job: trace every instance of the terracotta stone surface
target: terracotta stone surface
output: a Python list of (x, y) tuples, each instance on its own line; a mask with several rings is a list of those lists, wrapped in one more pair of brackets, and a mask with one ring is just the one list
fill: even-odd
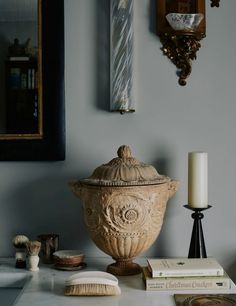
[[(108, 166), (103, 164), (101, 172), (97, 168), (94, 173), (105, 173), (107, 182), (104, 186), (104, 181), (103, 177), (98, 178), (93, 175), (88, 179), (72, 182), (70, 184), (72, 191), (82, 200), (84, 212), (84, 219), (91, 237), (94, 242), (102, 251), (111, 256), (116, 262), (108, 267), (108, 272), (118, 275), (130, 275), (140, 273), (140, 267), (136, 264), (132, 262), (132, 259), (148, 249), (154, 243), (160, 232), (162, 225), (168, 199), (175, 193), (178, 187), (178, 182), (167, 177), (160, 176), (152, 166), (148, 166), (142, 163), (138, 165), (136, 160), (131, 161), (132, 158), (125, 147), (126, 155), (117, 158), (113, 163), (117, 166), (117, 162), (122, 165), (122, 171), (119, 171), (116, 167), (117, 187), (113, 179), (110, 186), (107, 174), (111, 170), (103, 171)], [(140, 177), (136, 173), (148, 173), (146, 184), (142, 174), (142, 185), (138, 183), (136, 186), (133, 182), (140, 181)], [(126, 180), (123, 185), (118, 173), (122, 173)], [(129, 177), (128, 173), (124, 174), (124, 171), (131, 172), (132, 181), (129, 186)], [(149, 168), (154, 178), (149, 175)], [(132, 170), (132, 164), (137, 168)], [(136, 167), (142, 168), (142, 172)], [(144, 172), (143, 167), (147, 167)], [(97, 184), (92, 181), (95, 180)]]

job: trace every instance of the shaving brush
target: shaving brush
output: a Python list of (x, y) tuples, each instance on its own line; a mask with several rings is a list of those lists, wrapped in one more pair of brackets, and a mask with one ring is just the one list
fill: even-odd
[(26, 244), (29, 240), (28, 237), (27, 237), (24, 235), (17, 235), (13, 238), (12, 242), (15, 248), (20, 249), (25, 249), (26, 245)]
[(29, 241), (26, 243), (26, 247), (27, 253), (29, 256), (33, 256), (38, 255), (41, 247), (41, 242), (37, 241)]
[(25, 254), (26, 243), (30, 240), (24, 235), (17, 235), (13, 238), (12, 242), (14, 246), (16, 249), (15, 257), (16, 261), (15, 267), (18, 268), (26, 268), (26, 252)]
[(29, 270), (32, 271), (37, 271), (39, 270), (38, 266), (39, 260), (39, 256), (38, 256), (41, 246), (41, 242), (37, 241), (28, 241), (26, 244), (26, 248), (28, 256), (28, 260)]

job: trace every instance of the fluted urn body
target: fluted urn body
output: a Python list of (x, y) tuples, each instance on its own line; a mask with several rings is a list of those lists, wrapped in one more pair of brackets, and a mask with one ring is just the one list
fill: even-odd
[(100, 249), (111, 256), (116, 262), (108, 266), (108, 272), (118, 275), (130, 275), (140, 273), (140, 267), (132, 261), (134, 257), (139, 255), (151, 246), (159, 235), (163, 222), (167, 201), (177, 190), (178, 182), (166, 176), (159, 175), (155, 168), (149, 165), (140, 162), (131, 156), (130, 148), (126, 146), (121, 146), (118, 151), (118, 157), (113, 159), (107, 164), (102, 165), (95, 170), (91, 177), (70, 183), (73, 192), (82, 200), (84, 211), (84, 219), (92, 239)]

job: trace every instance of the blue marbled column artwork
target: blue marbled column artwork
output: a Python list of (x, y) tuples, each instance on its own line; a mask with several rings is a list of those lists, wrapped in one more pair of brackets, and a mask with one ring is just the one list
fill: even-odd
[(110, 106), (111, 111), (118, 111), (122, 113), (134, 111), (133, 90), (133, 32), (133, 0), (111, 0), (111, 55), (110, 78), (111, 85)]

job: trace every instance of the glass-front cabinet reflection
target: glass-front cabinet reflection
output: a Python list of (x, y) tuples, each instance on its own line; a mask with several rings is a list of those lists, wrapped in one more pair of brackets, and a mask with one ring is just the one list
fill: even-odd
[(0, 60), (0, 81), (2, 90), (0, 92), (0, 135), (31, 135), (31, 137), (42, 137), (43, 132), (42, 121), (42, 107), (40, 91), (41, 81), (40, 59), (41, 41), (38, 29), (41, 24), (41, 7), (38, 0), (7, 0), (0, 0), (0, 39), (1, 43)]
[(4, 131), (8, 134), (34, 134), (39, 132), (39, 122), (38, 87), (38, 70), (37, 59), (27, 59), (21, 60), (16, 57), (16, 60), (7, 59), (5, 67), (6, 77), (6, 84), (5, 88), (6, 90), (5, 103), (6, 101), (5, 110), (5, 117), (6, 121), (4, 125)]

